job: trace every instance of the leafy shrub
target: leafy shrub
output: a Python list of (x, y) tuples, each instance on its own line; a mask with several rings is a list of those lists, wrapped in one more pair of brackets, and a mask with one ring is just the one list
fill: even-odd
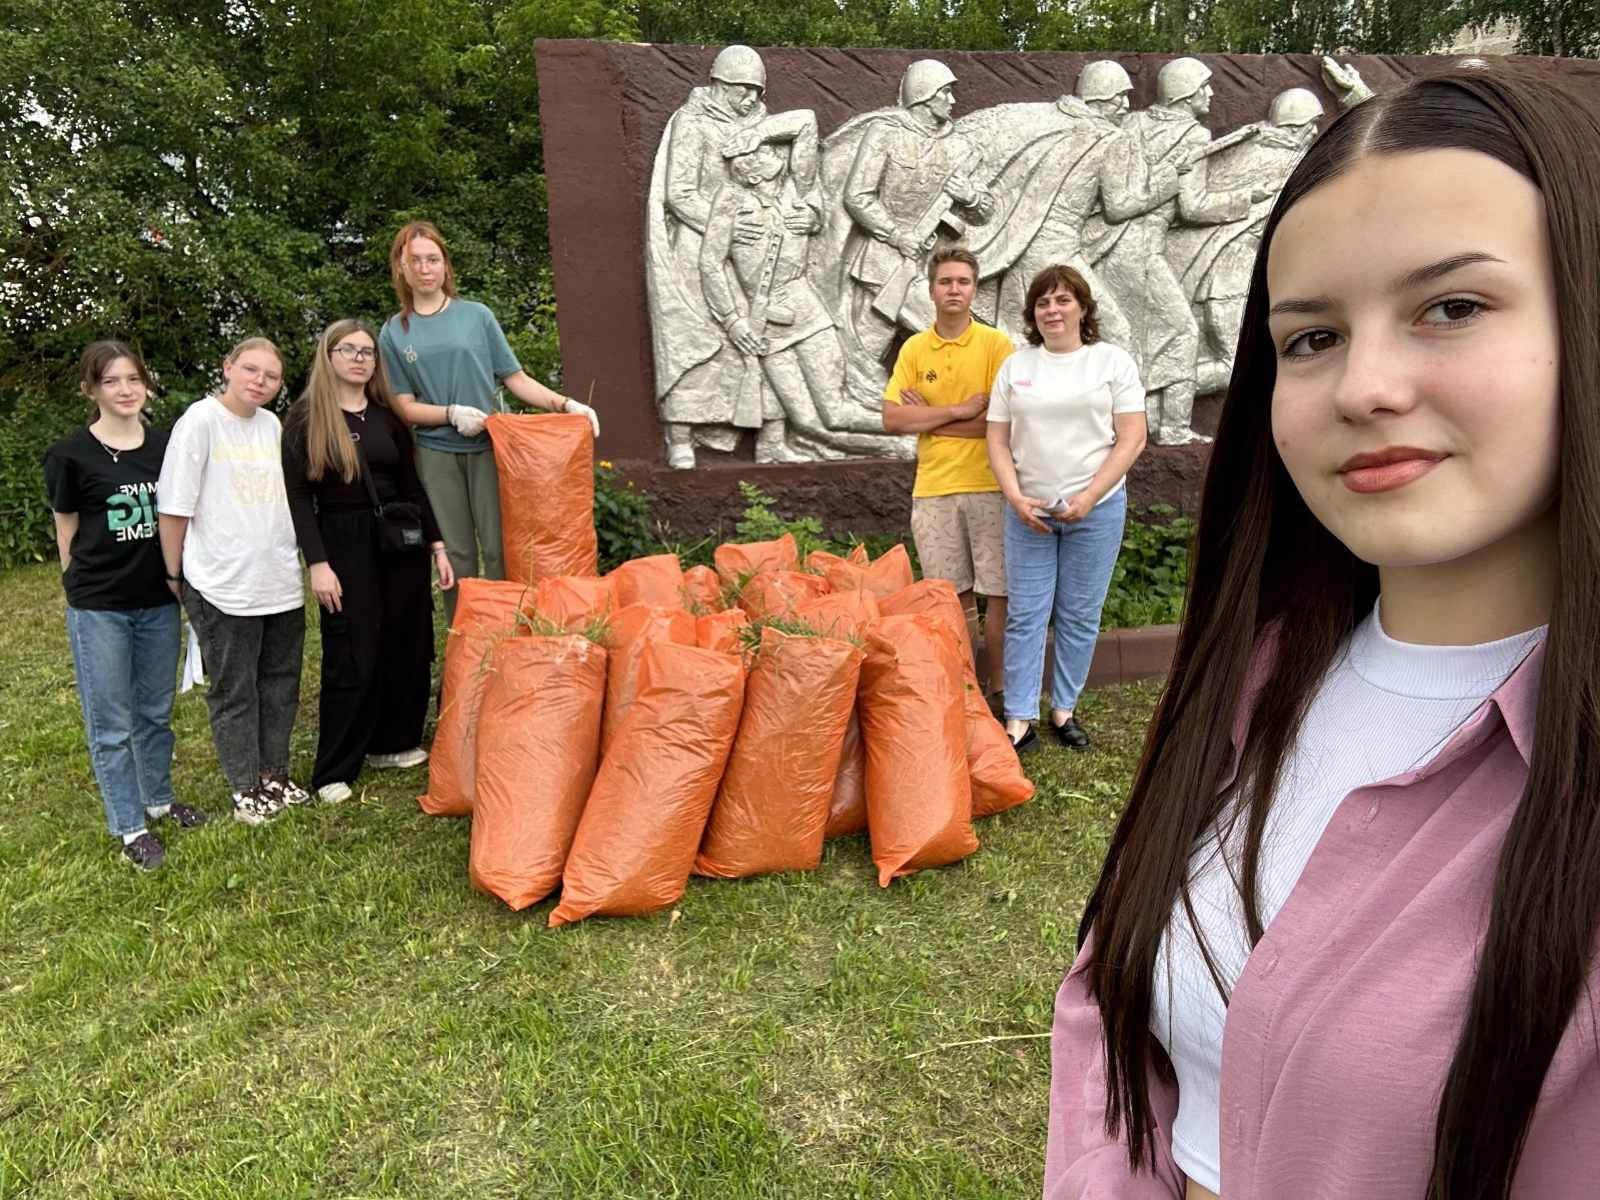
[(819, 518), (810, 516), (793, 519), (786, 518), (773, 511), (774, 498), (752, 483), (740, 481), (738, 486), (747, 506), (735, 527), (734, 542), (752, 542), (774, 540), (788, 533), (793, 535), (801, 563), (814, 550), (832, 548)]
[[(0, 400), (0, 569), (45, 560), (53, 555), (54, 527), (43, 478), (42, 459), (50, 444), (87, 420), (89, 403), (74, 391), (64, 397), (25, 391)], [(196, 397), (187, 391), (152, 395), (145, 411), (153, 427), (167, 429)]]
[(1144, 515), (1164, 520), (1148, 521), (1134, 520), (1131, 508), (1118, 559), (1113, 571), (1102, 618), (1102, 628), (1124, 628), (1152, 624), (1176, 623), (1181, 619), (1188, 576), (1189, 550), (1196, 527), (1192, 519), (1173, 515), (1175, 510), (1169, 505), (1152, 505)]
[(42, 455), (49, 444), (83, 420), (86, 405), (52, 400), (35, 393), (25, 393), (8, 400), (0, 410), (0, 563), (8, 567), (45, 559), (53, 538), (53, 523), (46, 498), (42, 467)]
[(776, 500), (756, 485), (742, 480), (738, 486), (747, 506), (736, 526), (732, 541), (743, 542), (775, 540), (787, 532), (794, 536), (801, 563), (814, 550), (823, 550), (843, 555), (859, 544), (865, 545), (874, 560), (895, 545), (904, 544), (911, 559), (914, 573), (920, 578), (920, 567), (912, 540), (904, 533), (856, 535), (851, 533), (831, 537), (825, 530), (820, 519), (814, 516), (787, 518), (774, 511)]
[(653, 503), (650, 497), (636, 488), (631, 481), (621, 478), (612, 464), (601, 459), (595, 467), (594, 519), (598, 545), (600, 571), (604, 573), (631, 559), (667, 552), (658, 538), (653, 517)]

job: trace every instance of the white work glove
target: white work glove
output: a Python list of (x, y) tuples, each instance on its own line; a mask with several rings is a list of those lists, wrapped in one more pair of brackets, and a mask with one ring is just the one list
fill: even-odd
[(486, 414), (477, 408), (462, 404), (453, 404), (447, 407), (449, 422), (461, 436), (468, 438), (476, 437), (483, 432), (486, 420)]
[(600, 437), (600, 425), (597, 413), (593, 408), (572, 398), (565, 398), (564, 411), (573, 414), (581, 414), (587, 417), (591, 425), (594, 438)]

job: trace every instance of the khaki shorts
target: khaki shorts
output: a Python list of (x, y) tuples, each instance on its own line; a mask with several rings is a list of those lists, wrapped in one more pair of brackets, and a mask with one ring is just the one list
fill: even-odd
[(973, 590), (986, 596), (1003, 597), (1007, 594), (1004, 552), (1003, 517), (1006, 505), (999, 491), (913, 498), (911, 518), (912, 533), (924, 577), (950, 580), (958, 592)]

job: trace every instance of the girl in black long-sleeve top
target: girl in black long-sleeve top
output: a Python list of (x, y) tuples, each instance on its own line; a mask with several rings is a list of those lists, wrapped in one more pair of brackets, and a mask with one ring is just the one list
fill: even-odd
[[(347, 799), (364, 761), (376, 767), (408, 767), (427, 760), (420, 743), (427, 706), (433, 648), (429, 558), (437, 569), (440, 589), (454, 587), (454, 576), (437, 525), (415, 471), (411, 433), (396, 413), (372, 328), (349, 318), (330, 325), (321, 336), (306, 390), (289, 414), (282, 441), (284, 478), (296, 534), (321, 611), (322, 656), (318, 746), (312, 781), (320, 799), (330, 802)], [(383, 552), (379, 542), (379, 520), (363, 473), (368, 473), (381, 503), (404, 501), (419, 505), (426, 548), (407, 553)]]

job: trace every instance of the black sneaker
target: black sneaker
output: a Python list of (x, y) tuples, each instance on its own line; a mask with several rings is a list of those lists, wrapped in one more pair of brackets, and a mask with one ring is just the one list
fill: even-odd
[(1061, 725), (1052, 725), (1053, 734), (1063, 747), (1076, 751), (1084, 751), (1089, 749), (1091, 744), (1090, 738), (1074, 717), (1068, 717)]
[(140, 870), (153, 871), (162, 865), (166, 856), (163, 845), (155, 835), (147, 831), (142, 833), (131, 842), (123, 843), (122, 854), (125, 859)]
[(197, 828), (207, 823), (209, 818), (205, 812), (194, 807), (180, 802), (173, 802), (164, 817), (171, 820), (182, 829), (188, 830)]
[(262, 781), (260, 788), (278, 801), (280, 806), (304, 806), (310, 804), (313, 798), (310, 792), (285, 776), (270, 776)]

